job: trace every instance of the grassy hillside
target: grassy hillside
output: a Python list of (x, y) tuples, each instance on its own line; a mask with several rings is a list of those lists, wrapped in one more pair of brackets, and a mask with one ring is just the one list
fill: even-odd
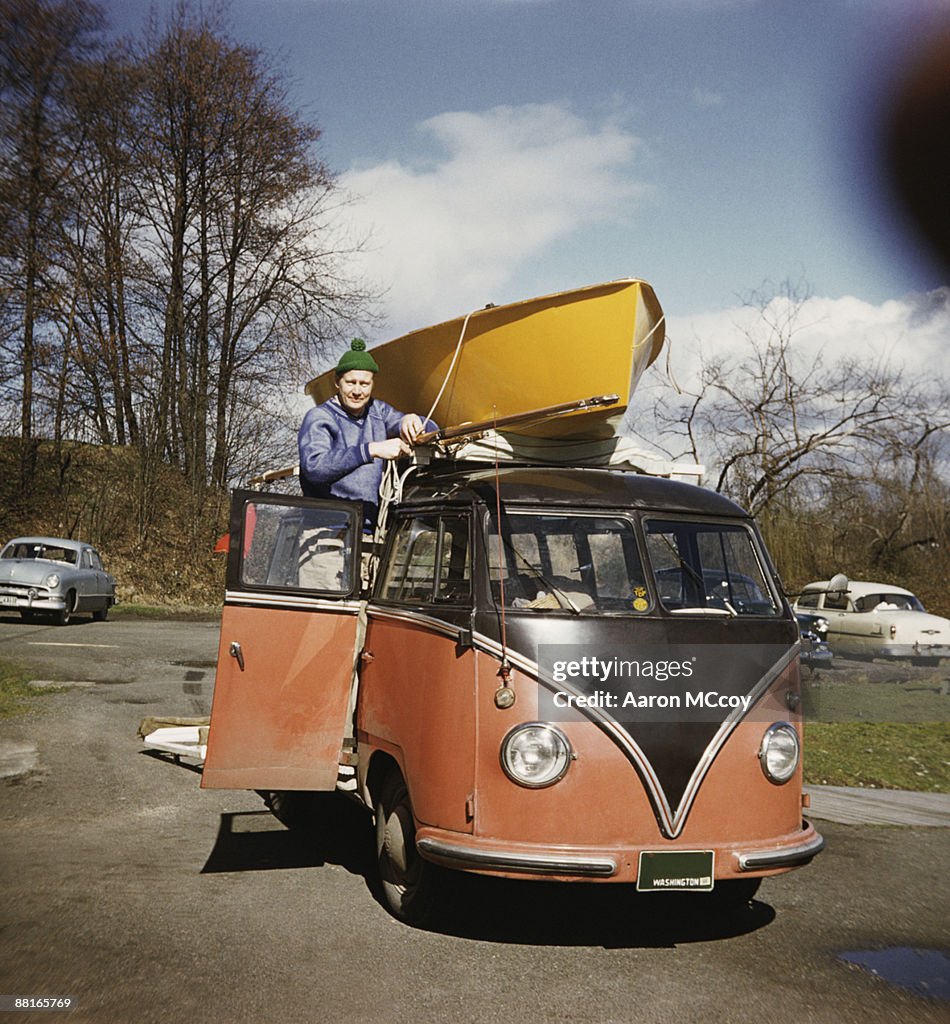
[(224, 580), (224, 556), (212, 553), (215, 541), (227, 528), (227, 494), (207, 490), (193, 494), (178, 471), (165, 464), (143, 465), (135, 448), (68, 443), (58, 449), (50, 442), (38, 442), (24, 455), (19, 441), (0, 438), (0, 542), (25, 533), (64, 536), (85, 540), (98, 548), (109, 571), (116, 577), (120, 601), (127, 604), (158, 604), (176, 608), (213, 606), (221, 602)]

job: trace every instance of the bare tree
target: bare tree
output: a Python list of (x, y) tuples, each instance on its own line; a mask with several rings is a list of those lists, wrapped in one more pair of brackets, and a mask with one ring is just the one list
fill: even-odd
[(187, 480), (192, 527), (199, 530), (204, 510), (238, 470), (256, 469), (275, 443), (286, 443), (287, 427), (275, 412), (289, 386), (296, 390), (328, 340), (336, 341), (354, 321), (365, 321), (369, 296), (341, 271), (347, 248), (336, 243), (330, 221), (339, 200), (334, 176), (316, 154), (321, 131), (290, 106), (285, 82), (259, 50), (229, 40), (216, 6), (182, 1), (161, 29), (155, 20), (145, 40), (100, 48), (101, 14), (91, 0), (0, 0), (5, 33), (0, 48), (0, 355), (0, 390), (6, 422), (18, 405), (25, 481), (40, 437), (52, 437), (62, 482), (66, 481), (76, 441), (133, 446), (139, 469), (129, 492), (137, 502), (137, 536), (149, 536), (166, 469), (173, 465)]
[[(712, 484), (717, 490), (728, 494), (756, 515), (763, 514), (793, 487), (797, 493), (819, 493), (828, 478), (863, 473), (867, 464), (877, 464), (883, 453), (909, 452), (950, 425), (950, 412), (933, 396), (933, 389), (880, 361), (849, 358), (834, 360), (804, 353), (798, 344), (807, 295), (785, 284), (778, 294), (755, 295), (750, 301), (758, 315), (754, 324), (741, 330), (733, 353), (703, 356), (697, 386), (660, 403), (659, 416), (666, 435), (683, 440), (693, 458), (713, 464)], [(922, 426), (918, 432), (908, 430), (908, 422)]]
[(0, 241), (0, 269), (3, 275), (5, 305), (14, 307), (20, 329), (13, 338), (14, 356), (20, 372), (21, 436), (25, 442), (33, 438), (34, 384), (37, 329), (47, 311), (48, 285), (43, 279), (53, 258), (52, 242), (68, 212), (66, 188), (79, 143), (68, 114), (71, 79), (77, 67), (94, 51), (102, 24), (101, 10), (88, 0), (0, 0), (0, 21), (4, 26), (0, 55)]
[(804, 346), (808, 291), (786, 284), (779, 289), (753, 295), (748, 304), (755, 315), (739, 329), (729, 352), (701, 356), (696, 383), (676, 393), (666, 385), (655, 404), (658, 438), (671, 456), (686, 455), (709, 466), (708, 483), (751, 511), (760, 522), (776, 561), (786, 576), (800, 583), (843, 569), (896, 580), (909, 575), (923, 594), (944, 595), (950, 563), (950, 390), (938, 366), (913, 379), (870, 354), (866, 359), (832, 357)]
[(104, 391), (95, 411), (101, 438), (106, 443), (139, 443), (136, 403), (142, 389), (135, 331), (129, 316), (134, 297), (137, 257), (132, 241), (141, 223), (134, 210), (134, 187), (138, 174), (134, 152), (137, 133), (136, 99), (142, 74), (124, 47), (118, 46), (76, 76), (73, 99), (76, 118), (85, 125), (85, 144), (79, 155), (73, 200), (76, 207), (75, 227), (61, 242), (67, 275), (75, 282), (76, 314), (79, 321), (77, 367), (82, 379), (72, 398), (82, 403), (81, 393)]
[(237, 401), (253, 401), (257, 389), (274, 390), (295, 358), (311, 356), (323, 341), (334, 317), (357, 314), (365, 296), (343, 282), (324, 221), (335, 190), (334, 178), (313, 152), (320, 132), (289, 108), (285, 87), (258, 50), (230, 43), (210, 22), (183, 9), (145, 55), (140, 121), (146, 127), (141, 137), (138, 215), (149, 224), (139, 243), (151, 267), (151, 305), (156, 318), (155, 355), (159, 372), (157, 418), (165, 448), (196, 486), (208, 479), (221, 486), (229, 473), (229, 421)]

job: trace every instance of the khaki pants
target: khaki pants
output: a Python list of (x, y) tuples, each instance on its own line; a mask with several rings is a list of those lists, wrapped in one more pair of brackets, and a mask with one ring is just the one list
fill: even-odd
[(302, 531), (299, 545), (297, 583), (300, 588), (327, 591), (339, 591), (343, 589), (346, 564), (345, 544), (336, 531), (322, 528), (316, 528)]

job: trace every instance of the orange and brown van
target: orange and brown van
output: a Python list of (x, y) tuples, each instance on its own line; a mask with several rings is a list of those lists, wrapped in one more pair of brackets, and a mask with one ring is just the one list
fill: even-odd
[(798, 629), (778, 577), (752, 519), (729, 499), (691, 484), (614, 468), (506, 464), (499, 467), (446, 459), (412, 471), (390, 511), (372, 591), (361, 592), (361, 509), (351, 504), (242, 490), (234, 493), (217, 677), (202, 786), (262, 791), (278, 810), (295, 794), (327, 790), (365, 804), (373, 814), (384, 895), (396, 916), (423, 920), (445, 869), (508, 877), (624, 884), (646, 891), (693, 891), (716, 906), (750, 899), (762, 878), (805, 864), (822, 849), (822, 837), (803, 819)]

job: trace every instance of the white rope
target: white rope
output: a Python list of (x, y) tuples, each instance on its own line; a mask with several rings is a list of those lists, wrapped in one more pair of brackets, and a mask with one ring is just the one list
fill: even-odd
[[(418, 467), (412, 464), (400, 478), (395, 461), (387, 460), (380, 485), (378, 513), (373, 539), (373, 550), (370, 560), (370, 582), (374, 579), (378, 565), (380, 549), (386, 535), (389, 509), (392, 504), (400, 502), (404, 484), (409, 475)], [(424, 429), (432, 423), (432, 416), (448, 384), (460, 353), (469, 320), (476, 310), (472, 310), (465, 317), (451, 362), (440, 389), (424, 422)]]
[(668, 379), (677, 395), (682, 395), (682, 390), (676, 381), (673, 375), (670, 359), (670, 354), (669, 349), (667, 349), (666, 358), (665, 372)]
[(377, 520), (374, 532), (374, 562), (378, 555), (379, 547), (385, 538), (387, 526), (388, 515), (391, 504), (398, 501), (401, 497), (401, 484), (395, 460), (387, 460), (385, 463), (379, 489), (379, 500)]
[[(670, 359), (670, 346), (666, 346), (665, 361), (665, 374), (678, 395), (683, 393), (673, 376)], [(662, 314), (651, 329), (640, 342), (634, 344), (634, 351), (647, 343), (658, 329), (665, 324), (665, 314)]]
[(396, 460), (387, 460), (384, 467), (383, 476), (380, 484), (378, 513), (373, 538), (373, 548), (370, 558), (370, 568), (369, 579), (371, 585), (375, 577), (383, 544), (387, 534), (389, 512), (392, 505), (397, 504), (402, 500), (403, 489), (408, 478), (418, 469), (418, 465), (413, 461), (400, 476)]
[(459, 337), (451, 362), (439, 391), (426, 418), (427, 421), (431, 421), (434, 412), (442, 396), (454, 370), (458, 357), (460, 353), (470, 317), (477, 311), (473, 310), (468, 313), (465, 317), (462, 325)]
[(665, 323), (665, 314), (662, 314), (650, 330), (640, 341), (635, 343), (633, 347), (634, 351), (641, 347), (649, 341), (654, 333)]

